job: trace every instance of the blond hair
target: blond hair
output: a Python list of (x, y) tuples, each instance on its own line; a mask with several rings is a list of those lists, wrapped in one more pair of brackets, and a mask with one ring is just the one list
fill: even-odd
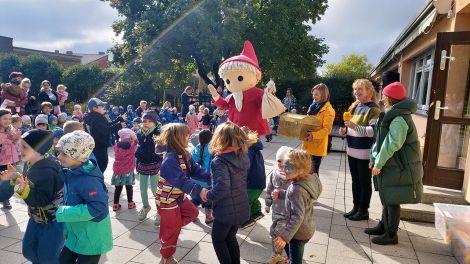
[(170, 108), (172, 107), (172, 106), (170, 102), (169, 101), (165, 101), (162, 107), (165, 108), (166, 105), (169, 109)]
[(22, 80), (20, 85), (23, 86), (23, 84), (27, 83), (31, 84), (31, 82), (29, 78), (26, 78), (22, 79)]
[(56, 87), (57, 91), (62, 88), (65, 90), (68, 88), (64, 85), (62, 84), (58, 84), (60, 85), (57, 85), (57, 89)]
[(160, 146), (166, 146), (168, 151), (174, 152), (179, 155), (183, 155), (187, 160), (190, 156), (190, 153), (186, 149), (184, 142), (186, 140), (186, 136), (190, 134), (190, 131), (188, 126), (184, 124), (178, 123), (172, 123), (164, 125), (161, 129), (161, 134), (155, 139), (155, 143)]
[(322, 103), (327, 101), (331, 98), (330, 97), (329, 89), (326, 84), (321, 83), (316, 85), (311, 89), (311, 93), (313, 93), (314, 90), (318, 90), (319, 91), (321, 95), (320, 100), (321, 101), (317, 103)]
[(220, 77), (223, 79), (225, 78), (225, 73), (231, 71), (236, 71), (249, 72), (254, 73), (256, 77), (258, 82), (261, 78), (261, 71), (258, 69), (253, 65), (249, 63), (238, 61), (230, 61), (232, 62), (223, 63), (220, 67), (218, 72)]
[(232, 148), (237, 151), (241, 151), (245, 154), (248, 150), (249, 146), (253, 145), (257, 140), (257, 134), (253, 132), (245, 133), (240, 127), (235, 124), (231, 122), (227, 122), (217, 126), (212, 139), (209, 145), (210, 152), (215, 153), (224, 151), (228, 149)]
[(299, 173), (297, 177), (293, 178), (293, 180), (299, 180), (309, 175), (311, 170), (312, 164), (311, 158), (309, 154), (309, 153), (304, 150), (299, 149), (295, 149), (290, 151), (288, 155), (288, 160), (290, 164), (294, 167), (296, 172)]
[(63, 127), (64, 134), (66, 134), (70, 133), (74, 131), (80, 130), (84, 131), (84, 127), (83, 124), (77, 121), (66, 121)]
[[(352, 86), (353, 90), (357, 88), (362, 87), (368, 92), (371, 98), (370, 101), (377, 103), (377, 94), (373, 85), (372, 82), (367, 79), (356, 79), (353, 84)], [(352, 103), (348, 110), (348, 111), (352, 112), (356, 107), (358, 105), (361, 103), (359, 100), (356, 100), (356, 101)]]

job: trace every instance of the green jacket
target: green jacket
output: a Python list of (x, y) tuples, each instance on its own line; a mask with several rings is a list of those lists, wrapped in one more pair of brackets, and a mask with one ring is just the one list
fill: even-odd
[(423, 185), (422, 181), (423, 173), (420, 150), (420, 145), (417, 134), (416, 128), (410, 115), (415, 112), (417, 107), (416, 103), (410, 99), (406, 99), (396, 103), (387, 113), (381, 113), (375, 130), (376, 141), (371, 150), (371, 161), (375, 167), (382, 170), (380, 174), (374, 178), (374, 184), (379, 193), (382, 204), (387, 205), (420, 203), (423, 190)]

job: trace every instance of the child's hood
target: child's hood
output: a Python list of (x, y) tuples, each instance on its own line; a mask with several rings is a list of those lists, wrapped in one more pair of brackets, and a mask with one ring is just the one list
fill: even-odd
[(260, 140), (256, 140), (258, 141), (249, 147), (255, 150), (259, 150), (259, 151), (263, 150), (264, 147), (261, 141)]
[(249, 155), (238, 153), (240, 154), (238, 154), (234, 152), (228, 152), (230, 153), (219, 154), (216, 156), (220, 159), (225, 163), (237, 169), (238, 170), (248, 170), (250, 163), (248, 156)]
[(397, 111), (403, 112), (401, 113), (403, 114), (410, 114), (415, 113), (417, 109), (417, 105), (415, 101), (407, 98), (395, 104), (393, 107)]
[(104, 176), (102, 172), (100, 170), (95, 159), (91, 159), (86, 162), (80, 167), (75, 169), (70, 169), (68, 174), (72, 177), (76, 176), (81, 177), (94, 177), (98, 178), (103, 181), (104, 180)]
[(320, 180), (318, 176), (317, 176), (310, 175), (298, 181), (293, 182), (294, 185), (298, 185), (305, 189), (314, 200), (318, 199), (322, 191), (322, 185)]

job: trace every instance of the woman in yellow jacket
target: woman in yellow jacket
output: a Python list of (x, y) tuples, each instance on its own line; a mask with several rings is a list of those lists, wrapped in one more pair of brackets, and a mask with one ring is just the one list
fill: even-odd
[(317, 117), (320, 121), (320, 129), (310, 133), (302, 145), (302, 149), (306, 150), (311, 155), (312, 163), (312, 172), (318, 174), (322, 158), (327, 155), (328, 142), (328, 138), (332, 128), (335, 117), (335, 111), (329, 102), (330, 96), (328, 87), (325, 84), (321, 83), (314, 86), (311, 91), (313, 99), (313, 102), (310, 107), (307, 114)]

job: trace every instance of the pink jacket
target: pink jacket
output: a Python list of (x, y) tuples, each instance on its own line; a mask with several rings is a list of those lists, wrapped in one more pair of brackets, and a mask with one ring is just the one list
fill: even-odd
[(195, 115), (191, 115), (188, 113), (186, 117), (186, 122), (190, 129), (190, 133), (191, 135), (195, 132), (198, 127), (199, 122), (198, 121), (198, 117)]
[(198, 124), (198, 128), (202, 129), (202, 122), (199, 122), (204, 114), (205, 113), (198, 112), (197, 117)]
[(133, 172), (135, 168), (135, 153), (137, 145), (137, 141), (133, 141), (129, 149), (125, 149), (118, 147), (118, 144), (114, 145), (115, 159), (113, 166), (113, 170), (114, 174), (127, 174)]
[(12, 131), (4, 132), (0, 132), (0, 141), (1, 145), (0, 154), (0, 165), (14, 164), (18, 162), (19, 160), (18, 145), (21, 134), (16, 130), (10, 130)]

